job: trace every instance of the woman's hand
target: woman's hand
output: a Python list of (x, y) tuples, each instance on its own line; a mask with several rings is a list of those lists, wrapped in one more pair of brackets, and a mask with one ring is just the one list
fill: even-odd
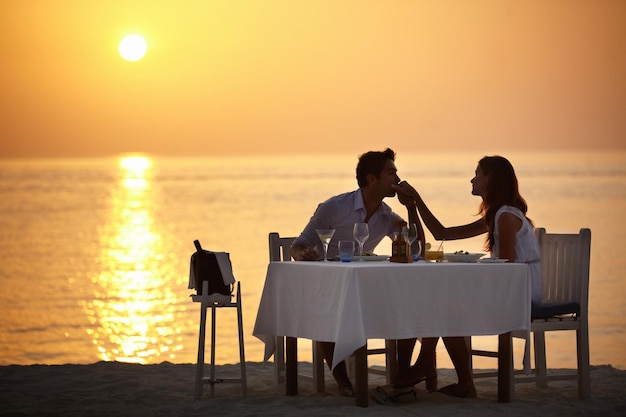
[(410, 197), (398, 191), (397, 196), (400, 203), (407, 207), (416, 207), (415, 201)]
[(415, 202), (416, 197), (418, 194), (416, 190), (409, 183), (405, 181), (401, 181), (400, 183), (392, 185), (392, 189), (396, 190), (398, 199), (400, 203), (408, 207), (413, 207), (416, 205)]

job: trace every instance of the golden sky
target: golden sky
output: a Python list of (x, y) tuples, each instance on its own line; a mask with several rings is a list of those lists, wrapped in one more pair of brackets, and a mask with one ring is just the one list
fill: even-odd
[[(175, 0), (1, 0), (0, 7), (0, 157), (39, 156), (94, 156), (133, 152), (169, 155), (288, 153), (318, 151), (359, 152), (391, 146), (395, 151), (456, 150), (626, 149), (626, 0)], [(130, 63), (121, 58), (116, 48), (124, 35), (137, 32), (147, 40), (148, 52), (142, 60)]]

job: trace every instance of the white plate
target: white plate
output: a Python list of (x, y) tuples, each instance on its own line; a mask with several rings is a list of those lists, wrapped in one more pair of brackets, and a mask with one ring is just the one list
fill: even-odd
[(506, 259), (492, 258), (485, 258), (481, 259), (477, 262), (484, 263), (505, 263), (509, 260)]
[(362, 261), (360, 260), (367, 261), (384, 261), (389, 259), (389, 256), (371, 255), (366, 255), (364, 256), (355, 256), (353, 257), (353, 261)]
[(444, 259), (450, 262), (457, 262), (474, 263), (478, 261), (478, 259), (485, 255), (482, 253), (478, 253), (460, 254), (448, 253), (444, 253)]

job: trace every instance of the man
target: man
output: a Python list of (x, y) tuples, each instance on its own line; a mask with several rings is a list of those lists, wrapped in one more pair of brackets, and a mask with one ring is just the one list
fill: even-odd
[[(359, 189), (332, 197), (319, 205), (303, 231), (291, 246), (291, 255), (295, 261), (318, 260), (324, 255), (315, 249), (321, 244), (315, 229), (336, 229), (328, 249), (328, 258), (336, 257), (338, 250), (338, 241), (343, 240), (353, 240), (353, 225), (358, 222), (366, 222), (369, 228), (369, 237), (364, 246), (365, 252), (372, 252), (385, 236), (392, 238), (397, 229), (396, 222), (404, 220), (382, 201), (387, 197), (396, 197), (395, 187), (400, 181), (395, 164), (395, 153), (389, 148), (382, 152), (370, 151), (360, 156), (355, 173)], [(345, 362), (341, 361), (332, 371), (338, 386), (340, 395), (353, 396), (354, 392), (346, 370)], [(418, 227), (418, 240), (424, 242), (424, 232), (413, 201), (400, 201), (407, 206), (409, 223), (416, 223)], [(332, 366), (334, 347), (333, 342), (321, 342), (322, 354), (329, 367)]]

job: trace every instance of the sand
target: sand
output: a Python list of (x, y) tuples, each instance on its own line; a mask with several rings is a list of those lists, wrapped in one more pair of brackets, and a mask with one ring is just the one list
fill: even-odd
[[(533, 383), (516, 384), (515, 402), (502, 404), (497, 402), (496, 378), (476, 379), (479, 398), (475, 399), (458, 399), (438, 393), (427, 393), (423, 384), (417, 385), (417, 400), (408, 398), (392, 405), (381, 405), (371, 400), (368, 408), (356, 407), (353, 398), (336, 396), (336, 386), (327, 375), (326, 394), (314, 393), (311, 382), (304, 380), (299, 381), (299, 396), (290, 397), (284, 396), (284, 386), (274, 384), (272, 363), (248, 362), (246, 366), (248, 377), (248, 396), (243, 398), (240, 384), (224, 383), (215, 386), (215, 395), (212, 399), (206, 386), (204, 398), (198, 401), (193, 400), (195, 365), (164, 363), (153, 365), (142, 365), (111, 362), (100, 362), (89, 365), (50, 365), (0, 366), (0, 416), (159, 416), (390, 416), (446, 416), (459, 415), (480, 417), (500, 415), (515, 416), (626, 416), (626, 372), (606, 365), (592, 367), (592, 398), (584, 401), (578, 399), (576, 381), (551, 382), (547, 389), (539, 389)], [(234, 378), (239, 377), (239, 364), (216, 366), (217, 377)], [(456, 382), (454, 371), (450, 369), (439, 369), (439, 386)], [(370, 391), (385, 383), (383, 377), (371, 374), (370, 379)], [(311, 367), (311, 363), (301, 363), (300, 367), (304, 373)]]

